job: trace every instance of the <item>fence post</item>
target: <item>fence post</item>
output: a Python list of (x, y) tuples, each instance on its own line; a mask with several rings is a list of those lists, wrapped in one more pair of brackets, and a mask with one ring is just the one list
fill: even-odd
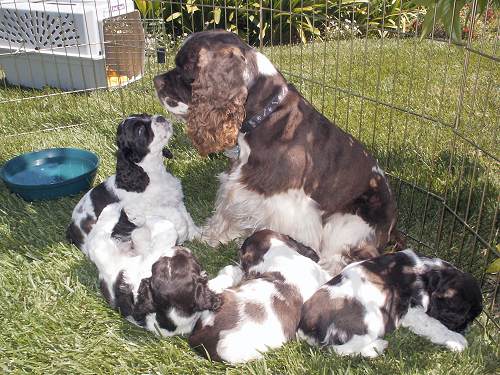
[(264, 36), (262, 32), (263, 28), (263, 1), (261, 0), (259, 0), (259, 50), (262, 51), (263, 47), (263, 40)]

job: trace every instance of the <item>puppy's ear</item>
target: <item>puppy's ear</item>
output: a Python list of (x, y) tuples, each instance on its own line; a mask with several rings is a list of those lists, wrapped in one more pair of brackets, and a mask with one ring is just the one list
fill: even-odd
[(173, 290), (174, 286), (171, 279), (171, 269), (170, 258), (163, 256), (156, 261), (152, 266), (152, 274), (150, 280), (150, 287), (152, 294), (156, 307), (160, 308), (164, 308), (172, 304), (171, 297)]
[(125, 154), (120, 148), (117, 153), (116, 177), (115, 181), (117, 188), (132, 192), (143, 192), (149, 184), (149, 177), (143, 168), (131, 161), (130, 156)]
[(317, 263), (319, 261), (319, 257), (317, 253), (311, 248), (297, 241), (291, 237), (287, 235), (281, 235), (283, 236), (283, 240), (289, 247), (294, 248), (296, 252), (305, 257), (309, 258), (315, 262)]
[(151, 313), (155, 312), (155, 310), (151, 288), (150, 278), (142, 280), (138, 289), (137, 294), (137, 299), (134, 307), (132, 316), (140, 325), (144, 325), (145, 323), (146, 316)]
[(187, 118), (187, 134), (200, 154), (204, 156), (210, 153), (218, 152), (235, 145), (240, 127), (245, 117), (245, 111), (244, 107), (247, 96), (247, 90), (244, 78), (246, 67), (246, 59), (241, 51), (236, 46), (212, 51), (200, 50), (198, 59), (199, 73), (192, 85), (192, 99)]
[(195, 311), (200, 311), (207, 310), (214, 311), (218, 309), (221, 305), (221, 297), (208, 288), (207, 278), (199, 277), (196, 281), (194, 297), (195, 299), (194, 303), (195, 307)]
[(117, 147), (123, 158), (132, 163), (138, 163), (146, 156), (149, 151), (149, 144), (151, 141), (153, 136), (148, 126), (143, 122), (137, 119), (138, 116), (135, 115), (131, 118), (126, 119), (117, 127), (116, 142)]

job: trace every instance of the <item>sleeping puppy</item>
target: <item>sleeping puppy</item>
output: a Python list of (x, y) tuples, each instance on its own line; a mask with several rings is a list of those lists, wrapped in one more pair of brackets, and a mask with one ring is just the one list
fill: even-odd
[(444, 345), (454, 351), (461, 351), (468, 345), (461, 333), (482, 312), (481, 291), (477, 282), (470, 274), (460, 271), (448, 263), (436, 258), (432, 259), (417, 254), (410, 249), (386, 255), (349, 265), (339, 274), (322, 287), (304, 304), (298, 334), (312, 345), (330, 346), (340, 355), (349, 355), (360, 354), (367, 357), (375, 357), (383, 352), (388, 342), (382, 339), (384, 335), (391, 332), (401, 325), (437, 344)]
[(179, 180), (166, 171), (163, 161), (163, 156), (172, 157), (171, 153), (166, 147), (173, 132), (172, 125), (164, 117), (157, 115), (151, 116), (143, 114), (141, 115), (131, 115), (120, 123), (117, 129), (116, 143), (118, 147), (116, 173), (85, 194), (73, 210), (72, 219), (67, 231), (68, 240), (88, 255), (87, 238), (103, 209), (110, 204), (119, 203), (122, 208), (118, 222), (112, 229), (113, 237), (120, 239), (123, 247), (128, 247), (132, 253), (141, 253), (140, 244), (147, 244), (150, 234), (145, 223), (150, 216), (163, 217), (173, 223), (178, 235), (177, 244), (192, 239), (200, 234), (184, 205), (182, 187)]
[(99, 271), (100, 286), (102, 294), (110, 305), (118, 310), (129, 321), (148, 330), (163, 336), (190, 333), (201, 312), (206, 309), (213, 310), (219, 306), (220, 298), (209, 289), (207, 276), (189, 250), (175, 245), (177, 240), (177, 232), (173, 223), (162, 218), (151, 218), (147, 223), (151, 236), (147, 250), (143, 254), (131, 255), (118, 245), (118, 241), (111, 236), (113, 228), (119, 220), (122, 211), (120, 203), (113, 203), (104, 208), (88, 238), (88, 255)]
[[(276, 348), (295, 337), (300, 317), (301, 306), (320, 286), (331, 277), (317, 264), (318, 256), (313, 250), (285, 236), (269, 230), (262, 230), (245, 239), (240, 251), (241, 267), (244, 273), (243, 281), (238, 285), (221, 293), (222, 305), (217, 311), (204, 311), (199, 319), (189, 340), (190, 345), (203, 354), (214, 360), (232, 363), (240, 363), (259, 358), (269, 349)], [(228, 268), (224, 268), (224, 274), (228, 275)], [(237, 270), (233, 275), (238, 276)]]

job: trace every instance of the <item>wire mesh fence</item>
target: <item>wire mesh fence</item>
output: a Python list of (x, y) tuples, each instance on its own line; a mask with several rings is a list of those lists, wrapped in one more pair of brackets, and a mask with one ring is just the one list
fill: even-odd
[[(498, 298), (499, 273), (488, 273), (487, 268), (498, 256), (498, 210), (500, 194), (499, 131), (499, 95), (500, 79), (498, 45), (500, 34), (500, 12), (491, 1), (480, 11), (476, 0), (456, 15), (467, 20), (461, 40), (453, 40), (434, 17), (429, 35), (422, 39), (423, 10), (400, 0), (366, 1), (259, 1), (227, 0), (193, 1), (128, 1), (69, 0), (65, 2), (45, 0), (27, 2), (2, 0), (0, 4), (0, 62), (5, 75), (0, 85), (0, 160), (4, 161), (23, 151), (58, 146), (84, 146), (112, 160), (115, 125), (121, 117), (132, 112), (162, 112), (152, 86), (152, 77), (172, 66), (176, 50), (189, 33), (210, 28), (222, 28), (237, 33), (250, 44), (262, 50), (311, 103), (339, 126), (362, 141), (377, 158), (390, 177), (399, 207), (399, 226), (413, 247), (425, 253), (441, 257), (474, 274), (480, 279), (487, 303), (487, 323), (498, 329)], [(92, 27), (90, 20), (96, 23), (98, 38), (79, 37), (78, 29), (86, 36)], [(41, 82), (37, 90), (25, 87), (29, 81)], [(83, 19), (78, 15), (74, 6), (62, 9), (72, 3), (79, 4)], [(43, 11), (55, 5), (54, 15), (48, 18)], [(111, 166), (100, 169), (101, 177), (111, 174)], [(15, 21), (20, 9), (25, 9), (25, 19)], [(73, 75), (84, 82), (84, 86), (75, 85)], [(49, 71), (55, 71), (56, 80), (48, 79)], [(94, 19), (86, 14), (100, 8)]]

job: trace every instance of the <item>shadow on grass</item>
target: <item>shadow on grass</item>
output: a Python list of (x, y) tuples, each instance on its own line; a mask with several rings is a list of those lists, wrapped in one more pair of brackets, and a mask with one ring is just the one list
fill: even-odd
[(0, 185), (0, 200), (2, 203), (0, 210), (0, 222), (2, 230), (2, 243), (0, 247), (4, 247), (24, 255), (29, 258), (40, 259), (50, 255), (51, 249), (54, 244), (63, 243), (66, 241), (65, 236), (67, 226), (70, 220), (72, 209), (81, 197), (78, 196), (50, 201), (32, 202), (26, 202), (20, 197), (11, 193), (2, 182)]
[[(429, 255), (439, 256), (482, 278), (485, 266), (494, 255), (488, 252), (491, 231), (497, 224), (495, 214), (496, 200), (500, 191), (492, 180), (487, 168), (476, 159), (465, 155), (452, 156), (446, 151), (441, 151), (431, 171), (413, 154), (405, 153), (400, 151), (390, 154), (390, 183), (398, 204), (399, 219), (398, 228), (409, 235), (409, 245)], [(399, 177), (408, 167), (420, 171), (410, 180)], [(388, 160), (385, 156), (381, 160)]]

